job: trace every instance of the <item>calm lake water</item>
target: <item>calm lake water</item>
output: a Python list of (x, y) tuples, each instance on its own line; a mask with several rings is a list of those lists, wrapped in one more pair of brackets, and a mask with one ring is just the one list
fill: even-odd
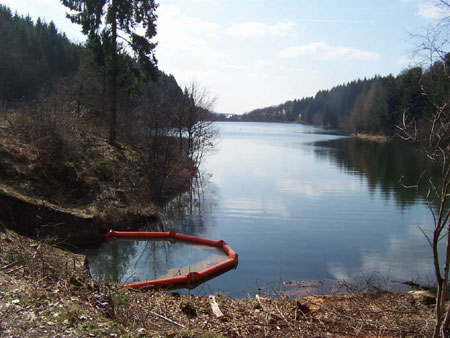
[[(259, 292), (283, 289), (292, 281), (337, 280), (376, 280), (389, 289), (400, 286), (394, 281), (407, 281), (426, 282), (433, 279), (431, 251), (418, 227), (431, 228), (431, 216), (424, 201), (415, 191), (403, 188), (399, 182), (401, 175), (405, 176), (404, 183), (416, 183), (417, 179), (426, 168), (426, 159), (413, 148), (403, 145), (368, 141), (319, 133), (317, 128), (293, 124), (251, 123), (224, 123), (216, 123), (221, 135), (216, 151), (204, 160), (201, 177), (195, 181), (191, 191), (176, 198), (167, 207), (167, 218), (158, 230), (174, 230), (184, 233), (216, 239), (223, 239), (240, 255), (238, 268), (216, 278), (190, 292), (202, 294), (221, 292), (228, 295), (240, 297)], [(108, 242), (99, 249), (87, 252), (93, 278), (127, 282), (165, 277), (179, 273), (179, 268), (200, 269), (225, 258), (218, 251), (178, 243), (119, 240)], [(306, 288), (308, 292), (321, 292), (317, 289)]]

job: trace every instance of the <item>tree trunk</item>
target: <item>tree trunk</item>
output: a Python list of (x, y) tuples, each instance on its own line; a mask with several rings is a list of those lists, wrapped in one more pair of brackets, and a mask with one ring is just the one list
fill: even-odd
[[(450, 224), (448, 224), (448, 212), (445, 212), (447, 203), (448, 191), (449, 184), (447, 171), (446, 171), (442, 182), (443, 184), (442, 189), (440, 192), (440, 200), (438, 217), (437, 217), (433, 242), (433, 248), (434, 264), (436, 272), (437, 284), (436, 306), (435, 310), (436, 322), (433, 337), (445, 337), (445, 333), (450, 321), (448, 309), (446, 304), (448, 296), (448, 290), (447, 292), (449, 275), (450, 255), (450, 238), (448, 234), (450, 229)], [(438, 243), (442, 230), (447, 231), (447, 239), (445, 255), (445, 261), (442, 275), (441, 273), (438, 255)]]
[(117, 136), (116, 132), (117, 126), (117, 74), (118, 70), (117, 63), (117, 31), (116, 8), (116, 1), (114, 0), (112, 2), (112, 17), (111, 19), (112, 29), (111, 64), (111, 71), (110, 75), (111, 77), (110, 82), (111, 88), (110, 109), (109, 132), (109, 142), (112, 146), (117, 144)]

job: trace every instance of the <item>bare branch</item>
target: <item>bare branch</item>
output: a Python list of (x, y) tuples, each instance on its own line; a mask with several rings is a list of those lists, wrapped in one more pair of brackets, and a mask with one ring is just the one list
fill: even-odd
[(430, 238), (426, 233), (422, 227), (420, 226), (418, 226), (419, 229), (422, 233), (426, 239), (429, 244), (431, 248), (433, 248), (433, 244)]

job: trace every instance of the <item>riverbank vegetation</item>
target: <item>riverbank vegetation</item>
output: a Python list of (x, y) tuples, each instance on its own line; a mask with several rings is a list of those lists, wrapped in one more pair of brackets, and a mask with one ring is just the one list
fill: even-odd
[[(122, 45), (118, 44), (116, 81), (112, 80), (110, 58), (107, 53), (107, 39), (91, 34), (84, 46), (71, 43), (53, 24), (14, 14), (5, 6), (0, 6), (0, 115), (0, 165), (2, 194), (36, 204), (36, 209), (45, 204), (60, 208), (72, 214), (82, 212), (94, 218), (94, 223), (127, 224), (154, 221), (158, 214), (157, 206), (187, 188), (203, 156), (213, 145), (216, 134), (211, 122), (205, 121), (214, 101), (200, 85), (194, 82), (184, 88), (179, 87), (174, 77), (149, 66), (151, 76), (146, 77), (138, 60), (128, 54)], [(116, 94), (117, 111), (114, 118), (114, 132), (111, 136), (111, 111), (110, 98)], [(0, 212), (7, 222), (14, 221), (9, 211)], [(44, 220), (40, 222), (35, 227), (49, 226)], [(112, 88), (111, 81), (115, 83), (117, 91)]]

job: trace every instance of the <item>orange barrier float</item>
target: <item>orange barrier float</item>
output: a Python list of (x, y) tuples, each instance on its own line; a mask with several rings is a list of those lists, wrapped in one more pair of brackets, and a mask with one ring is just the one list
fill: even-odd
[(106, 239), (118, 238), (135, 239), (157, 239), (176, 240), (220, 248), (231, 258), (198, 272), (191, 272), (183, 276), (179, 276), (168, 278), (146, 281), (124, 284), (125, 287), (138, 288), (166, 288), (186, 286), (189, 287), (194, 287), (208, 280), (233, 268), (236, 268), (238, 264), (238, 255), (222, 240), (217, 241), (193, 236), (180, 234), (174, 231), (162, 232), (138, 232), (116, 231), (111, 230), (107, 233), (101, 236)]

